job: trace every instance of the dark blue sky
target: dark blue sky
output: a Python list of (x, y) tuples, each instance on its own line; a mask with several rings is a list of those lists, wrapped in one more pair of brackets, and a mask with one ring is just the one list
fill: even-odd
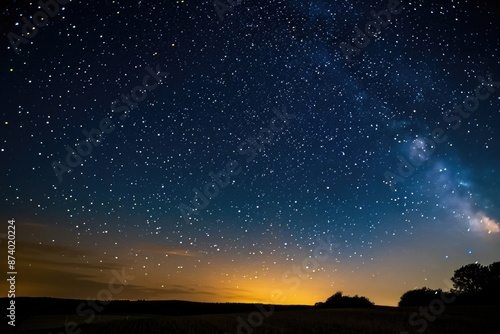
[[(369, 12), (387, 10), (388, 1), (244, 1), (219, 17), (211, 1), (106, 1), (100, 4), (71, 1), (59, 8), (26, 44), (20, 43), (17, 54), (8, 38), (10, 32), (20, 35), (24, 17), (30, 20), (42, 8), (9, 0), (2, 11), (1, 91), (2, 108), (0, 158), (2, 171), (0, 220), (15, 218), (23, 232), (17, 235), (26, 252), (18, 262), (33, 274), (23, 287), (26, 295), (83, 297), (61, 287), (83, 276), (97, 285), (108, 268), (124, 266), (136, 275), (135, 289), (123, 298), (267, 301), (273, 287), (286, 290), (287, 267), (310, 257), (321, 238), (331, 240), (334, 249), (288, 298), (289, 303), (314, 303), (337, 291), (365, 294), (377, 303), (394, 304), (405, 290), (423, 286), (447, 288), (443, 282), (461, 265), (477, 261), (486, 264), (498, 260), (500, 228), (500, 138), (497, 131), (500, 125), (499, 13), (491, 0), (481, 4), (460, 1), (437, 4), (431, 1), (401, 1), (397, 13), (348, 60), (340, 45), (355, 47), (352, 36), (375, 18)], [(105, 119), (112, 128), (98, 142), (85, 144), (84, 130), (98, 129)], [(72, 167), (67, 165), (66, 155), (80, 143), (92, 152)], [(65, 272), (60, 287), (43, 281), (57, 272)], [(476, 88), (482, 98), (474, 100)], [(79, 270), (66, 270), (68, 263)]]

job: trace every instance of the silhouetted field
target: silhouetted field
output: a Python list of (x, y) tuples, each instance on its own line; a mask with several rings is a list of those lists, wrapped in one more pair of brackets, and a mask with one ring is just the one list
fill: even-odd
[[(155, 304), (159, 307), (162, 303), (173, 306), (177, 303), (184, 306), (196, 306), (200, 308), (209, 306), (220, 305), (224, 308), (229, 305), (238, 305), (242, 308), (250, 307), (247, 312), (199, 315), (161, 315), (158, 309), (155, 315), (147, 314), (98, 314), (88, 323), (88, 317), (78, 315), (69, 308), (63, 314), (49, 315), (38, 315), (32, 314), (24, 316), (19, 313), (17, 332), (25, 334), (60, 333), (74, 334), (97, 333), (121, 334), (192, 333), (222, 334), (229, 333), (253, 334), (296, 333), (342, 333), (387, 333), (398, 334), (403, 331), (415, 334), (420, 327), (412, 327), (409, 323), (409, 316), (419, 308), (414, 307), (397, 308), (389, 307), (376, 307), (361, 309), (327, 309), (295, 306), (291, 307), (278, 307), (269, 317), (265, 317), (261, 326), (241, 326), (242, 319), (248, 324), (248, 315), (258, 309), (253, 304), (213, 304), (177, 302), (168, 302), (141, 302)], [(429, 323), (424, 333), (497, 333), (500, 326), (500, 307), (492, 307), (450, 306), (433, 321)], [(7, 326), (5, 321), (0, 327), (2, 333), (14, 331)], [(69, 331), (65, 330), (64, 325), (73, 322), (78, 324)], [(255, 318), (254, 323), (260, 319)]]

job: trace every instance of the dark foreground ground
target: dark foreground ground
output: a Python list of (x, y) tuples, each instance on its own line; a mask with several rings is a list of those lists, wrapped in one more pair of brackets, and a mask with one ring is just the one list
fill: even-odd
[[(443, 313), (430, 322), (420, 315), (411, 319), (414, 326), (410, 323), (410, 315), (419, 308), (374, 307), (367, 309), (319, 309), (308, 307), (302, 309), (298, 306), (277, 308), (272, 314), (260, 315), (256, 305), (240, 305), (246, 312), (202, 315), (161, 315), (161, 310), (156, 310), (155, 314), (127, 313), (122, 309), (116, 314), (97, 314), (91, 321), (88, 314), (79, 317), (74, 310), (68, 308), (66, 312), (58, 314), (48, 314), (51, 308), (40, 310), (30, 310), (28, 315), (16, 314), (17, 325), (15, 331), (7, 323), (5, 317), (0, 326), (0, 333), (17, 333), (57, 334), (61, 333), (74, 334), (96, 333), (119, 334), (194, 333), (221, 334), (232, 333), (251, 334), (295, 333), (299, 334), (318, 333), (337, 333), (341, 334), (354, 333), (389, 333), (398, 334), (402, 332), (415, 333), (500, 333), (500, 307), (479, 307), (447, 306)], [(165, 313), (174, 312), (197, 313), (196, 303), (164, 311)], [(229, 305), (221, 304), (223, 310)], [(191, 306), (191, 311), (185, 307)], [(217, 307), (213, 308), (217, 313)]]

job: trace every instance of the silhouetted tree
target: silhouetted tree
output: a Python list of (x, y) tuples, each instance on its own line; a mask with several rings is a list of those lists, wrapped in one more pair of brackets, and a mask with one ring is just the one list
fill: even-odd
[(400, 306), (423, 306), (430, 305), (433, 300), (437, 298), (448, 300), (452, 300), (455, 305), (500, 305), (500, 262), (496, 262), (486, 266), (476, 263), (465, 265), (455, 271), (451, 279), (453, 283), (453, 287), (450, 292), (444, 292), (440, 289), (434, 290), (425, 287), (420, 289), (411, 290), (406, 292), (402, 295), (398, 304)]
[(476, 263), (466, 265), (454, 271), (454, 275), (451, 279), (453, 283), (454, 287), (453, 292), (458, 294), (465, 293), (476, 293), (481, 291), (486, 288), (488, 280), (489, 268)]
[(490, 293), (494, 293), (497, 297), (500, 293), (500, 262), (495, 262), (486, 267), (488, 268), (488, 272), (487, 283), (485, 290)]
[(435, 290), (424, 287), (420, 289), (411, 290), (406, 292), (401, 296), (399, 301), (398, 306), (426, 306), (430, 304), (433, 300), (440, 297), (442, 292), (442, 289)]
[(455, 271), (454, 275), (451, 279), (455, 285), (452, 291), (458, 295), (458, 298), (456, 304), (469, 305), (500, 305), (500, 262), (495, 262), (486, 267), (476, 263), (464, 266)]
[(339, 308), (346, 308), (367, 307), (371, 307), (375, 304), (367, 298), (362, 296), (355, 295), (354, 297), (349, 296), (345, 296), (339, 291), (330, 297), (324, 302), (319, 302), (314, 305), (318, 307)]

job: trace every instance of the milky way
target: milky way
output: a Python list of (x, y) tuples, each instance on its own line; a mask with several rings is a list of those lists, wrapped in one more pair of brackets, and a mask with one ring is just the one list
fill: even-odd
[(2, 227), (11, 218), (17, 219), (18, 269), (25, 275), (17, 280), (21, 295), (84, 298), (94, 295), (109, 279), (111, 269), (124, 268), (135, 278), (117, 298), (271, 302), (277, 289), (284, 293), (283, 303), (315, 303), (337, 291), (365, 295), (378, 304), (394, 305), (404, 291), (420, 286), (448, 289), (444, 282), (460, 266), (474, 262), (485, 264), (497, 261), (500, 248), (500, 121), (499, 12), (491, 0), (481, 4), (460, 0), (436, 3), (432, 1), (218, 1), (128, 1), (82, 2), (61, 0), (57, 8), (9, 0), (2, 11), (0, 159), (3, 177), (0, 182)]

